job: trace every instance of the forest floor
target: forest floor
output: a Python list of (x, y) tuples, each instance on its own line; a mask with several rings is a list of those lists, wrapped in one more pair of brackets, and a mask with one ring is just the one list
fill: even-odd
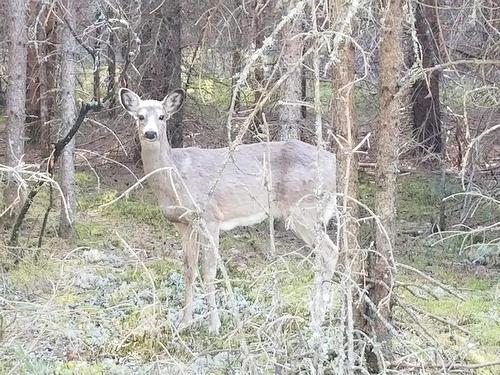
[[(312, 274), (302, 243), (278, 225), (276, 237), (277, 253), (273, 260), (269, 254), (269, 233), (267, 224), (237, 230), (221, 235), (221, 253), (231, 281), (232, 298), (222, 280), (218, 287), (223, 323), (222, 335), (214, 337), (207, 332), (205, 315), (207, 311), (201, 285), (196, 289), (195, 314), (196, 322), (189, 329), (178, 332), (176, 328), (182, 303), (183, 283), (180, 245), (173, 227), (164, 220), (149, 189), (140, 187), (127, 198), (105, 208), (98, 207), (114, 198), (134, 182), (130, 174), (117, 174), (116, 168), (91, 170), (83, 167), (77, 174), (78, 217), (75, 225), (76, 238), (68, 242), (57, 238), (57, 208), (50, 217), (42, 248), (36, 251), (39, 227), (47, 204), (47, 190), (40, 193), (22, 230), (21, 243), (26, 258), (16, 267), (0, 274), (0, 374), (166, 374), (170, 373), (207, 374), (239, 373), (245, 356), (240, 347), (243, 337), (253, 362), (266, 374), (274, 369), (269, 357), (280, 343), (290, 355), (307, 356), (300, 334), (307, 322), (308, 292)], [(427, 340), (447, 353), (442, 362), (464, 361), (471, 364), (496, 360), (500, 355), (500, 293), (498, 266), (485, 266), (472, 262), (480, 256), (462, 243), (463, 237), (441, 241), (438, 236), (429, 236), (432, 218), (439, 208), (438, 178), (433, 175), (409, 174), (401, 177), (398, 198), (398, 234), (395, 257), (398, 263), (409, 265), (444, 283), (447, 287), (443, 288), (403, 266), (398, 266), (396, 293), (403, 303), (394, 307), (395, 321), (407, 341), (420, 346)], [(272, 274), (277, 274), (281, 304), (278, 312), (270, 312)], [(374, 185), (370, 175), (362, 175), (361, 198), (369, 205), (373, 197)], [(271, 335), (270, 315), (283, 320), (280, 335)], [(486, 209), (476, 212), (479, 221), (498, 217), (498, 213)], [(230, 313), (234, 307), (228, 301), (236, 302), (242, 326), (236, 327)], [(338, 298), (333, 299), (330, 330), (334, 333)], [(449, 218), (458, 213), (459, 202), (448, 206)], [(495, 374), (499, 367), (477, 370), (479, 374)], [(369, 243), (371, 238), (366, 234), (362, 241)], [(412, 319), (401, 306), (411, 310)], [(452, 181), (449, 189), (459, 189)]]
[[(136, 188), (128, 197), (102, 208), (133, 184), (142, 171), (130, 163), (119, 165), (110, 161), (122, 147), (116, 139), (113, 148), (109, 137), (90, 128), (78, 145), (77, 199), (78, 213), (73, 240), (63, 240), (57, 237), (59, 199), (56, 192), (42, 247), (37, 249), (39, 232), (48, 201), (48, 190), (41, 190), (21, 230), (20, 246), (25, 258), (16, 266), (0, 272), (0, 374), (242, 374), (242, 363), (255, 365), (260, 373), (275, 373), (275, 365), (270, 358), (279, 358), (293, 373), (303, 372), (311, 351), (307, 337), (309, 290), (312, 278), (308, 249), (278, 222), (276, 233), (276, 254), (271, 257), (268, 223), (224, 233), (221, 237), (221, 255), (230, 280), (218, 275), (218, 299), (223, 323), (221, 336), (209, 335), (206, 324), (207, 310), (201, 285), (196, 286), (195, 323), (186, 330), (177, 330), (183, 295), (182, 256), (178, 236), (172, 226), (163, 219), (148, 186)], [(443, 364), (433, 372), (440, 375), (449, 363), (475, 364), (497, 360), (500, 356), (500, 286), (498, 249), (489, 245), (487, 237), (458, 235), (449, 239), (430, 232), (440, 210), (439, 176), (415, 171), (401, 175), (398, 193), (397, 242), (394, 251), (397, 265), (394, 318), (401, 339), (394, 349), (408, 354), (408, 347), (416, 354), (409, 359)], [(331, 360), (337, 355), (331, 349), (339, 328), (340, 290), (334, 284), (331, 314), (325, 329), (325, 343)], [(468, 223), (473, 227), (499, 221), (498, 209), (486, 204), (476, 209)], [(360, 180), (360, 200), (373, 208), (374, 183), (372, 175), (363, 173)], [(448, 201), (446, 212), (449, 227), (458, 222), (462, 200), (458, 199)], [(273, 279), (277, 281), (280, 303), (278, 310), (271, 309)], [(362, 245), (369, 246), (372, 241), (369, 224), (360, 229)], [(459, 181), (450, 173), (447, 194), (461, 191)], [(12, 250), (2, 245), (2, 263), (9, 265)], [(478, 374), (498, 374), (499, 366), (474, 370)], [(9, 234), (4, 228), (0, 232), (0, 244), (5, 244)], [(195, 144), (196, 123), (186, 142)], [(239, 316), (239, 325), (235, 323), (234, 314)], [(31, 159), (39, 159), (35, 150)], [(462, 373), (472, 373), (464, 367)]]

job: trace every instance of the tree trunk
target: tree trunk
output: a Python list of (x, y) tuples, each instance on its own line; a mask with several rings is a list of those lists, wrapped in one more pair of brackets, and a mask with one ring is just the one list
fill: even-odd
[[(340, 236), (340, 261), (344, 269), (350, 273), (353, 281), (358, 284), (362, 284), (363, 278), (362, 272), (363, 268), (364, 255), (360, 250), (358, 242), (358, 206), (352, 199), (358, 199), (358, 155), (352, 150), (357, 146), (358, 128), (354, 107), (354, 45), (349, 41), (343, 41), (338, 48), (339, 60), (333, 67), (332, 75), (333, 79), (333, 123), (335, 127), (335, 133), (338, 139), (337, 150), (337, 191), (343, 195), (339, 201), (339, 208), (343, 221)], [(353, 321), (355, 329), (367, 332), (363, 308), (353, 309)]]
[[(40, 107), (39, 103), (40, 91), (40, 69), (39, 58), (37, 54), (39, 52), (38, 47), (40, 47), (30, 42), (27, 49), (27, 65), (26, 110), (26, 129), (27, 137), (30, 143), (38, 144), (40, 140)], [(30, 2), (29, 9), (30, 16), (28, 18), (32, 19), (35, 18), (40, 10), (36, 2)], [(37, 22), (36, 21), (30, 21), (29, 27), (33, 27), (32, 22)]]
[[(296, 139), (300, 139), (300, 134), (303, 122), (300, 103), (302, 96), (302, 84), (301, 73), (303, 38), (299, 35), (302, 32), (301, 19), (295, 19), (289, 27), (284, 30), (283, 72), (287, 77), (282, 87), (280, 100), (283, 102), (279, 108), (280, 136), (281, 140)], [(290, 0), (286, 6), (288, 13), (295, 7), (297, 2), (294, 0)]]
[(39, 112), (40, 118), (39, 124), (40, 128), (39, 130), (40, 152), (42, 157), (48, 157), (51, 151), (51, 131), (50, 120), (53, 113), (52, 109), (54, 102), (54, 92), (56, 77), (55, 69), (56, 65), (56, 55), (55, 51), (57, 42), (56, 31), (56, 18), (53, 9), (46, 9), (43, 14), (43, 25), (38, 28), (39, 31), (38, 36), (41, 41), (39, 48), (40, 57), (39, 66)]
[[(154, 99), (161, 100), (172, 90), (182, 87), (181, 72), (182, 55), (181, 44), (181, 6), (180, 0), (169, 0), (164, 2), (156, 1), (150, 1), (149, 11), (156, 10), (144, 22), (141, 32), (141, 39), (144, 46), (142, 59), (144, 59), (141, 69), (143, 74), (140, 84), (141, 93)], [(181, 147), (183, 143), (182, 110), (173, 115), (168, 124), (167, 134), (172, 147)]]
[[(168, 49), (165, 62), (166, 66), (166, 75), (167, 81), (165, 85), (165, 92), (168, 93), (171, 91), (182, 87), (182, 77), (181, 79), (182, 65), (181, 32), (181, 6), (180, 0), (170, 0), (167, 5), (163, 7), (166, 21), (168, 25), (169, 33), (167, 40), (169, 49)], [(182, 107), (181, 110), (173, 115), (168, 123), (167, 134), (172, 147), (182, 147), (183, 143), (183, 129), (182, 125), (183, 115)]]
[[(372, 308), (367, 311), (372, 323), (373, 339), (380, 344), (384, 355), (390, 356), (390, 331), (387, 324), (392, 325), (391, 301), (390, 297), (393, 284), (393, 266), (392, 249), (394, 244), (395, 232), (394, 224), (396, 213), (396, 204), (398, 161), (398, 147), (400, 116), (400, 103), (397, 84), (403, 64), (402, 42), (402, 13), (401, 0), (384, 0), (383, 5), (385, 14), (381, 32), (381, 39), (379, 49), (379, 57), (380, 63), (378, 97), (379, 97), (376, 136), (376, 158), (377, 162), (375, 172), (376, 191), (375, 196), (375, 212), (381, 223), (375, 227), (376, 252), (370, 252), (368, 269), (369, 277), (369, 297), (377, 309), (376, 313)], [(373, 352), (369, 357), (370, 366), (378, 370), (378, 363)]]
[[(9, 0), (8, 4), (9, 34), (9, 38), (8, 49), (9, 53), (8, 76), (8, 85), (6, 95), (6, 114), (7, 118), (6, 137), (8, 145), (6, 150), (7, 158), (7, 162), (9, 166), (15, 166), (20, 163), (24, 154), (25, 120), (26, 84), (27, 54), (26, 13), (26, 0)], [(20, 202), (21, 198), (18, 193), (18, 184), (9, 176), (10, 181), (4, 192), (4, 205), (7, 207), (11, 206), (10, 215), (14, 215), (15, 209)]]
[[(439, 85), (441, 73), (437, 70), (434, 70), (425, 77), (416, 81), (413, 86), (411, 95), (413, 124), (414, 135), (421, 151), (429, 152), (440, 153), (442, 148), (441, 121), (441, 117), (439, 91)], [(438, 40), (437, 0), (426, 0), (416, 4), (415, 25), (417, 37), (419, 44), (419, 50), (422, 68), (428, 68), (434, 66), (438, 61), (438, 50), (436, 40)], [(413, 56), (414, 62), (417, 58)]]
[[(264, 0), (255, 0), (252, 19), (252, 27), (254, 44), (256, 50), (261, 48), (263, 46), (264, 36), (265, 20), (262, 9), (266, 4)], [(264, 72), (262, 64), (261, 64), (254, 68), (254, 79), (255, 83), (254, 96), (254, 105), (259, 107), (259, 110), (256, 115), (254, 121), (255, 130), (260, 133), (261, 131), (261, 126), (263, 122), (262, 109), (260, 103), (261, 98), (263, 94)]]
[[(238, 80), (238, 77), (241, 70), (242, 58), (242, 30), (238, 27), (234, 30), (233, 37), (233, 41), (231, 61), (231, 73), (232, 91), (231, 98), (233, 95), (235, 86)], [(239, 111), (241, 104), (241, 98), (240, 89), (236, 94), (234, 109), (237, 113)], [(235, 15), (235, 22), (241, 25), (241, 11), (242, 10), (238, 9)]]
[(116, 96), (115, 92), (116, 90), (116, 57), (115, 52), (113, 47), (115, 42), (115, 36), (112, 32), (109, 37), (108, 56), (108, 64), (107, 68), (108, 74), (107, 91), (107, 95), (109, 95), (109, 102), (110, 116), (112, 119), (115, 115), (114, 111)]
[[(61, 48), (62, 52), (61, 65), (61, 82), (60, 86), (61, 98), (61, 120), (60, 137), (66, 135), (71, 128), (76, 118), (75, 96), (76, 82), (76, 41), (71, 32), (68, 26), (64, 25), (61, 32)], [(75, 138), (73, 138), (63, 151), (60, 159), (61, 173), (61, 187), (63, 194), (63, 198), (61, 204), (59, 235), (64, 238), (70, 238), (73, 234), (73, 225), (76, 214), (75, 179), (74, 172), (74, 160)], [(75, 30), (75, 0), (67, 0), (66, 5), (67, 12), (65, 17), (69, 25)]]

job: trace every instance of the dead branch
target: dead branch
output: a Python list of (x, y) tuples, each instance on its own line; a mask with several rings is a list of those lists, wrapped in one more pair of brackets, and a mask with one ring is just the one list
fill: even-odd
[(401, 263), (397, 263), (397, 266), (413, 272), (417, 274), (426, 280), (436, 285), (451, 295), (452, 295), (458, 298), (462, 301), (466, 300), (460, 295), (449, 287), (444, 284), (421, 271), (413, 267)]
[[(52, 153), (47, 162), (47, 173), (52, 178), (54, 171), (54, 167), (59, 157), (66, 146), (72, 139), (79, 129), (89, 111), (99, 108), (99, 104), (91, 102), (93, 103), (83, 103), (76, 120), (69, 132), (61, 139), (56, 143), (52, 145), (53, 149)], [(10, 236), (9, 245), (14, 247), (18, 245), (19, 230), (32, 204), (34, 199), (38, 193), (45, 184), (47, 180), (40, 180), (30, 191), (17, 217)], [(14, 263), (17, 264), (20, 258), (18, 253)]]

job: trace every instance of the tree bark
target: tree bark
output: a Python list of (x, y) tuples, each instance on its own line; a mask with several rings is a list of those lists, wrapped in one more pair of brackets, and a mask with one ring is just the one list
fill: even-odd
[[(364, 278), (362, 273), (365, 254), (360, 250), (358, 239), (358, 206), (353, 200), (358, 199), (358, 156), (353, 150), (357, 146), (358, 138), (358, 126), (354, 106), (354, 46), (351, 42), (346, 40), (339, 45), (338, 54), (339, 61), (333, 67), (332, 75), (333, 79), (333, 122), (338, 143), (336, 147), (337, 163), (337, 191), (343, 195), (339, 200), (339, 208), (343, 221), (340, 236), (340, 262), (344, 269), (352, 274), (351, 279), (357, 284), (362, 285)], [(367, 332), (366, 328), (367, 322), (364, 316), (364, 309), (358, 306), (353, 312), (353, 321), (355, 329)]]
[[(291, 25), (284, 30), (283, 72), (287, 77), (282, 87), (280, 100), (283, 102), (279, 108), (279, 120), (281, 129), (280, 136), (281, 140), (296, 139), (300, 139), (300, 134), (303, 123), (301, 108), (299, 104), (302, 98), (302, 86), (301, 71), (302, 59), (303, 37), (299, 34), (302, 32), (301, 19), (295, 19)], [(286, 5), (287, 13), (295, 7), (297, 2), (294, 0), (289, 0)]]
[[(441, 120), (440, 100), (439, 95), (440, 93), (439, 86), (441, 74), (439, 70), (432, 70), (425, 78), (419, 79), (413, 84), (411, 97), (413, 125), (414, 136), (419, 145), (420, 150), (426, 152), (440, 153), (442, 149)], [(436, 41), (438, 40), (437, 0), (423, 0), (423, 3), (416, 3), (415, 25), (418, 42), (418, 44), (422, 67), (427, 68), (435, 66), (438, 62), (438, 49)], [(416, 56), (413, 56), (413, 61), (417, 60)]]
[[(61, 93), (61, 117), (60, 138), (68, 133), (72, 126), (76, 118), (75, 94), (76, 84), (76, 41), (69, 28), (70, 27), (75, 31), (75, 2), (78, 0), (67, 0), (66, 5), (67, 12), (65, 15), (68, 25), (63, 25), (61, 33), (61, 47), (62, 51), (61, 68), (61, 83), (60, 87)], [(61, 187), (63, 194), (61, 205), (59, 235), (64, 238), (70, 238), (73, 234), (73, 223), (75, 219), (76, 213), (75, 180), (74, 171), (74, 160), (75, 138), (73, 138), (63, 150), (60, 161), (61, 179)]]
[[(382, 4), (384, 13), (379, 50), (380, 65), (378, 95), (379, 99), (376, 141), (376, 158), (377, 162), (375, 172), (376, 191), (375, 196), (375, 213), (380, 221), (375, 234), (376, 252), (370, 252), (368, 271), (369, 282), (368, 289), (370, 298), (377, 310), (369, 309), (367, 313), (372, 323), (373, 339), (380, 344), (384, 355), (390, 356), (390, 330), (388, 326), (392, 324), (391, 302), (390, 297), (393, 284), (393, 266), (392, 249), (394, 244), (395, 234), (394, 221), (395, 223), (398, 165), (398, 148), (400, 117), (400, 103), (397, 84), (403, 64), (402, 40), (402, 13), (401, 0), (384, 0)], [(369, 361), (372, 367), (378, 370), (378, 362), (373, 354)]]
[[(150, 10), (156, 10), (144, 23), (141, 33), (141, 39), (148, 50), (141, 51), (147, 59), (142, 67), (143, 73), (140, 85), (141, 93), (154, 99), (161, 100), (172, 90), (182, 87), (181, 72), (182, 55), (181, 42), (181, 5), (180, 0), (167, 0), (159, 9), (158, 6), (163, 3), (159, 1), (151, 1)], [(168, 124), (167, 135), (172, 147), (182, 147), (183, 141), (183, 134), (182, 123), (183, 115), (182, 110), (173, 115)], [(153, 56), (150, 54), (154, 51)]]
[[(232, 91), (231, 98), (233, 95), (235, 86), (238, 80), (238, 77), (241, 70), (242, 58), (242, 30), (238, 27), (234, 30), (233, 37), (233, 41), (231, 61), (231, 75)], [(241, 98), (240, 89), (236, 94), (234, 109), (237, 113), (239, 111), (241, 104)], [(241, 11), (238, 7), (235, 16), (235, 21), (239, 25), (241, 22)], [(235, 1), (236, 5), (239, 3)]]
[[(40, 67), (38, 53), (38, 45), (34, 44), (39, 42), (35, 40), (35, 43), (30, 43), (27, 47), (27, 61), (26, 114), (26, 130), (28, 142), (37, 144), (40, 140), (40, 108), (39, 104), (40, 90), (40, 79), (39, 81)], [(27, 27), (32, 28), (37, 21), (36, 19), (40, 11), (40, 3), (33, 1), (28, 1), (28, 23)]]
[[(166, 85), (166, 93), (182, 87), (182, 80), (181, 76), (182, 70), (181, 28), (181, 4), (179, 0), (170, 0), (168, 5), (164, 7), (165, 13), (165, 19), (169, 26), (169, 36), (168, 38), (169, 50), (166, 57), (166, 69), (168, 81)], [(167, 134), (172, 147), (182, 147), (183, 143), (183, 129), (182, 125), (183, 115), (182, 107), (181, 110), (173, 115), (168, 123)]]
[(39, 103), (40, 109), (40, 132), (41, 156), (46, 157), (50, 154), (51, 148), (51, 131), (50, 120), (53, 113), (51, 109), (54, 104), (54, 92), (56, 77), (55, 69), (56, 65), (55, 47), (56, 43), (56, 18), (54, 12), (50, 11), (46, 18), (45, 27), (41, 29), (40, 35), (44, 42), (41, 46), (42, 60), (40, 63), (40, 73), (39, 71), (40, 87), (39, 91), (40, 93)]
[[(261, 48), (263, 46), (264, 36), (264, 31), (266, 24), (263, 10), (261, 9), (266, 6), (265, 0), (255, 0), (252, 19), (252, 27), (254, 44), (256, 50)], [(254, 93), (254, 105), (260, 107), (260, 100), (263, 94), (264, 72), (263, 65), (255, 66), (254, 75), (255, 86)], [(254, 119), (254, 125), (257, 132), (261, 133), (261, 127), (263, 123), (262, 108), (259, 109)]]
[(39, 96), (38, 100), (39, 110), (39, 131), (40, 153), (42, 157), (49, 157), (51, 150), (51, 131), (50, 120), (53, 113), (52, 109), (54, 102), (54, 91), (56, 79), (55, 66), (56, 68), (56, 55), (55, 51), (57, 42), (56, 29), (56, 19), (54, 11), (46, 7), (41, 15), (42, 23), (38, 28), (38, 38), (41, 42), (39, 45)]
[[(15, 166), (20, 163), (24, 154), (25, 120), (26, 116), (25, 107), (26, 98), (27, 48), (26, 19), (26, 0), (9, 0), (8, 5), (7, 13), (9, 21), (9, 37), (8, 48), (9, 54), (8, 77), (8, 85), (6, 95), (6, 107), (7, 125), (6, 129), (7, 149), (7, 162), (9, 166)], [(9, 182), (4, 192), (4, 205), (12, 208), (9, 213), (11, 216), (15, 214), (15, 210), (18, 204), (22, 200), (18, 193), (18, 184), (9, 176)]]

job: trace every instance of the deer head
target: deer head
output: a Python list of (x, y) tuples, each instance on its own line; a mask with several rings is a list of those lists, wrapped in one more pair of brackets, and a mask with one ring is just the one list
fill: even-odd
[(119, 92), (120, 103), (127, 111), (135, 119), (141, 143), (147, 143), (160, 141), (164, 137), (166, 137), (166, 125), (171, 116), (180, 110), (185, 98), (185, 92), (181, 89), (177, 89), (166, 96), (162, 101), (152, 100), (143, 100), (134, 92), (126, 88), (121, 88)]

